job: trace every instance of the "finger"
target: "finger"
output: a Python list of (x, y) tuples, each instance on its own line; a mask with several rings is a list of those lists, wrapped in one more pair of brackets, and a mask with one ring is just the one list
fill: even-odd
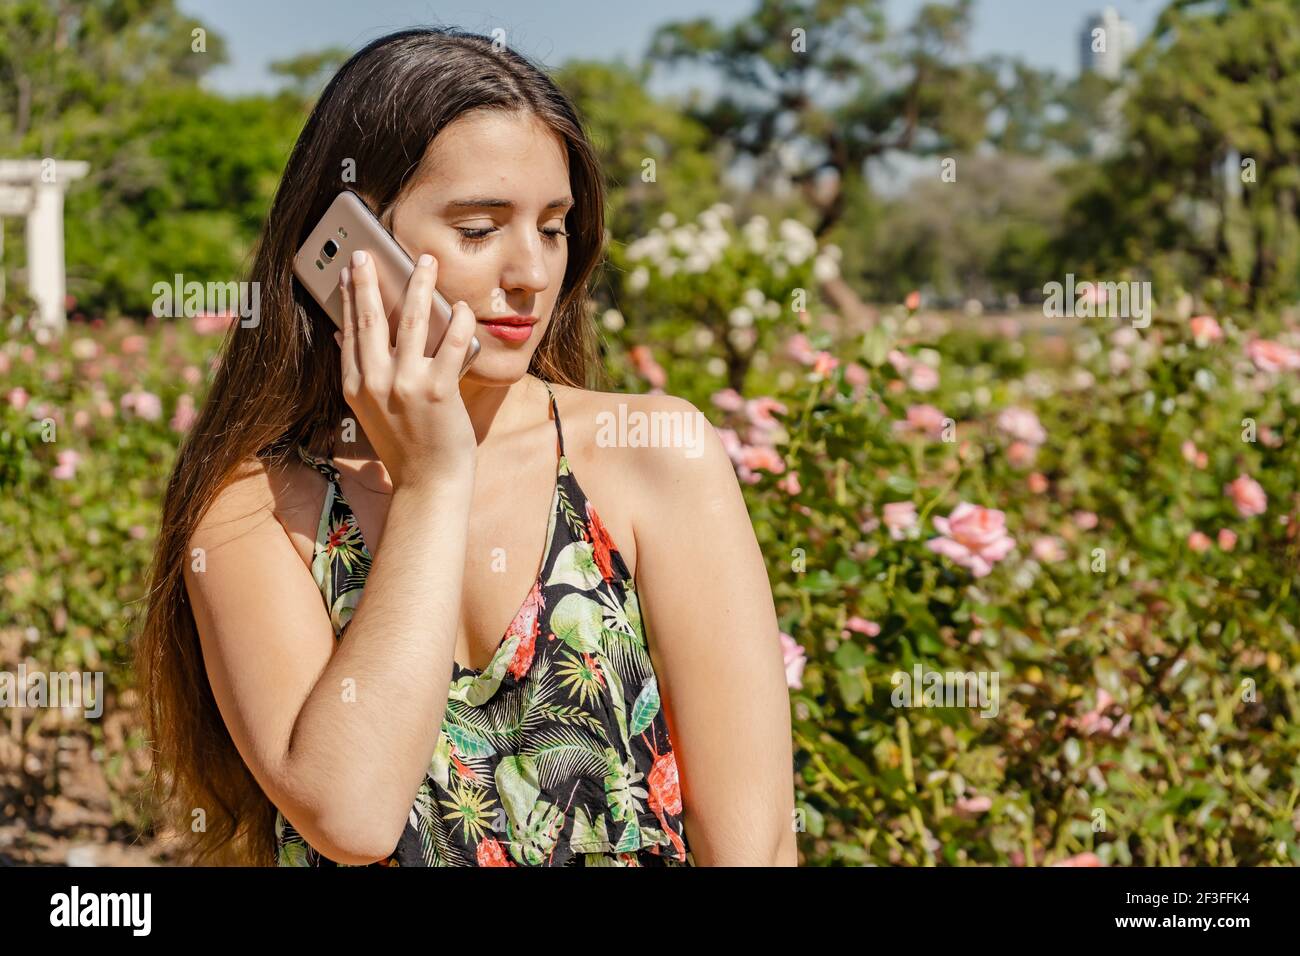
[(424, 363), (433, 292), (437, 267), (434, 258), (427, 253), (420, 256), (406, 288), (397, 332), (395, 375), (417, 374)]
[(433, 374), (437, 378), (447, 377), (448, 381), (458, 381), (470, 342), (475, 333), (476, 323), (475, 314), (463, 300), (459, 300), (452, 305), (451, 321), (433, 358), (434, 370)]
[(373, 256), (363, 250), (355, 250), (350, 270), (353, 287), (358, 360), (362, 376), (381, 373), (388, 363), (390, 354), (389, 336), (390, 332), (384, 307), (379, 290)]
[(340, 344), (342, 381), (345, 395), (354, 395), (359, 386), (360, 376), (356, 348), (357, 340), (355, 323), (354, 308), (349, 269), (345, 266), (340, 272), (340, 295), (342, 318), (342, 340)]

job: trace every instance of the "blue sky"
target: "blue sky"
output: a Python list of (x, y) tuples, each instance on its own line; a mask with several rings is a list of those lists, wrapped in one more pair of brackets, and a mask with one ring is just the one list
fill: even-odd
[[(556, 66), (568, 58), (639, 60), (654, 29), (663, 22), (706, 15), (728, 23), (755, 9), (755, 0), (657, 0), (653, 4), (620, 0), (494, 0), (487, 2), (434, 3), (425, 0), (260, 0), (179, 0), (178, 7), (202, 20), (227, 38), (231, 62), (210, 77), (213, 88), (232, 93), (274, 89), (275, 79), (265, 70), (268, 62), (334, 45), (355, 49), (374, 38), (395, 29), (434, 22), (489, 33), (494, 26), (505, 27), (511, 45), (547, 65)], [(970, 51), (977, 56), (998, 53), (1018, 56), (1037, 66), (1072, 75), (1077, 71), (1077, 36), (1086, 17), (1106, 6), (1104, 0), (976, 0), (976, 22)], [(1145, 36), (1165, 0), (1125, 0), (1111, 4)], [(904, 24), (924, 0), (886, 0), (890, 21)]]

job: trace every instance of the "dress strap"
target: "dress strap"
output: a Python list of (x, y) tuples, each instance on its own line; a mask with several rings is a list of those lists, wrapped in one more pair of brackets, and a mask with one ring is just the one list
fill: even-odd
[(296, 446), (298, 454), (301, 460), (318, 471), (331, 481), (336, 481), (339, 476), (338, 470), (331, 461), (311, 454), (302, 444)]
[(562, 430), (558, 407), (551, 384), (542, 380), (550, 396), (550, 406), (555, 422), (560, 456), (564, 456), (564, 446)]

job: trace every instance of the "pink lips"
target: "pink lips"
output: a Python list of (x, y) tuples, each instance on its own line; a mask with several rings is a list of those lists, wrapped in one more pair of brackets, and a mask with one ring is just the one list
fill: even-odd
[(507, 342), (518, 343), (526, 341), (531, 334), (533, 325), (539, 320), (534, 316), (522, 316), (516, 315), (490, 320), (479, 320), (478, 324), (482, 326), (492, 335)]

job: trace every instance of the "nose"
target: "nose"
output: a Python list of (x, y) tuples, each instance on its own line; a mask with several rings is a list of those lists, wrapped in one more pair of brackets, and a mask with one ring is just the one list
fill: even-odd
[(514, 234), (507, 244), (505, 260), (502, 267), (501, 288), (506, 292), (520, 292), (534, 295), (539, 294), (548, 288), (550, 283), (549, 271), (541, 236), (535, 228), (527, 226), (512, 230)]

